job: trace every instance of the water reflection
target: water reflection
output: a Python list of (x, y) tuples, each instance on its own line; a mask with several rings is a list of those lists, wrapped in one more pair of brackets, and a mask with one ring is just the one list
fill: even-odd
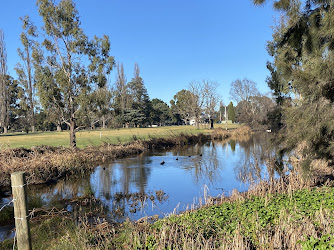
[(250, 137), (249, 139), (238, 142), (239, 147), (241, 148), (243, 153), (238, 155), (241, 157), (235, 167), (236, 178), (241, 182), (245, 182), (251, 184), (256, 183), (262, 179), (268, 179), (277, 177), (277, 175), (282, 173), (283, 169), (276, 168), (278, 167), (275, 153), (276, 149), (271, 140), (272, 136), (269, 134), (260, 134)]
[(56, 184), (51, 186), (29, 187), (29, 207), (66, 207), (71, 210), (71, 200), (81, 196), (94, 197), (100, 200), (110, 219), (114, 221), (122, 221), (127, 217), (136, 220), (144, 216), (151, 216), (157, 214), (161, 216), (171, 212), (177, 207), (181, 210), (186, 209), (189, 204), (198, 203), (200, 197), (204, 196), (204, 187), (208, 188), (210, 195), (215, 196), (222, 194), (229, 195), (233, 189), (237, 189), (241, 192), (247, 190), (252, 182), (265, 178), (276, 177), (280, 171), (280, 167), (275, 160), (275, 147), (271, 143), (269, 133), (250, 137), (222, 142), (209, 142), (192, 146), (165, 151), (157, 151), (125, 159), (119, 159), (109, 164), (100, 165), (87, 178), (60, 181)]

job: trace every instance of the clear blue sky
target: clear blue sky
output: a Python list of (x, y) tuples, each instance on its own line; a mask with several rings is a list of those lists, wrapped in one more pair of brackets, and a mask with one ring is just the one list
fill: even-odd
[[(104, 34), (109, 35), (111, 42), (111, 53), (116, 60), (123, 63), (128, 81), (132, 79), (134, 63), (138, 62), (150, 98), (160, 98), (168, 103), (178, 91), (187, 87), (188, 83), (194, 80), (201, 80), (206, 79), (216, 81), (220, 84), (219, 91), (225, 105), (230, 101), (229, 94), (230, 83), (238, 78), (247, 78), (256, 82), (259, 89), (262, 93), (270, 92), (265, 80), (269, 73), (266, 67), (266, 61), (270, 59), (266, 51), (266, 44), (271, 37), (274, 20), (277, 15), (272, 9), (271, 4), (262, 7), (254, 6), (251, 0), (230, 1), (224, 0), (99, 0), (92, 1), (84, 0), (76, 0), (76, 5), (81, 18), (82, 27), (87, 35), (91, 38), (95, 35), (100, 36)], [(20, 47), (19, 36), (22, 31), (20, 18), (28, 14), (38, 27), (42, 24), (34, 0), (10, 0), (1, 2), (0, 28), (4, 30), (7, 48), (8, 64), (9, 73), (15, 77), (14, 66), (19, 60), (16, 49)], [(112, 85), (115, 80), (115, 69), (110, 78)]]

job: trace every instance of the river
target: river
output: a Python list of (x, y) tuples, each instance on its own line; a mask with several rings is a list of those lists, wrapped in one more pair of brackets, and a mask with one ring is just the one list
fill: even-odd
[[(157, 215), (161, 217), (195, 207), (204, 203), (207, 196), (216, 197), (222, 195), (229, 196), (234, 188), (241, 192), (248, 190), (251, 184), (255, 183), (261, 179), (266, 179), (270, 177), (278, 177), (282, 170), (278, 164), (267, 164), (275, 161), (275, 147), (271, 142), (271, 134), (257, 134), (250, 137), (220, 142), (216, 141), (163, 151), (153, 151), (133, 157), (116, 160), (107, 164), (102, 164), (96, 167), (92, 173), (82, 178), (71, 178), (60, 181), (53, 185), (33, 186), (28, 186), (28, 200), (30, 209), (35, 208), (42, 208), (61, 207), (72, 212), (76, 208), (72, 200), (80, 196), (93, 197), (99, 200), (110, 221), (121, 222), (127, 218), (134, 220), (147, 216)], [(13, 225), (4, 225), (0, 230), (0, 241), (6, 238), (14, 237), (12, 231)], [(2, 197), (0, 206), (10, 201), (9, 197)]]

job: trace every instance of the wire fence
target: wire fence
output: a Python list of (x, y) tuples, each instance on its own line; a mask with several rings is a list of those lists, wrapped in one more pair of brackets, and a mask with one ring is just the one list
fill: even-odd
[(14, 207), (14, 217), (15, 225), (13, 241), (13, 250), (17, 245), (18, 249), (31, 249), (30, 231), (29, 224), (29, 216), (32, 216), (34, 211), (28, 214), (27, 199), (27, 192), (26, 190), (27, 184), (24, 172), (16, 172), (11, 174), (12, 194), (12, 199), (4, 204), (1, 205), (0, 212), (4, 211), (4, 209)]

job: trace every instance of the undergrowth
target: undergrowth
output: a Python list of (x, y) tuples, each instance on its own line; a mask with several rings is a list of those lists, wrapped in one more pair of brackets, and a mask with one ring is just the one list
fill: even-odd
[[(304, 189), (286, 193), (269, 194), (262, 196), (252, 196), (246, 199), (240, 197), (218, 204), (204, 207), (177, 215), (175, 214), (153, 223), (143, 220), (136, 222), (128, 221), (120, 225), (115, 226), (104, 221), (94, 224), (86, 223), (84, 218), (80, 224), (76, 225), (67, 213), (60, 216), (52, 216), (32, 221), (32, 244), (34, 249), (334, 249), (334, 188), (325, 186), (320, 188)], [(6, 240), (0, 244), (0, 249), (11, 249), (13, 240)]]
[(334, 227), (333, 223), (334, 207), (334, 189), (326, 187), (309, 190), (305, 189), (286, 194), (267, 195), (263, 197), (255, 196), (248, 198), (202, 208), (179, 215), (172, 215), (153, 224), (147, 224), (139, 230), (135, 227), (129, 232), (127, 237), (123, 236), (123, 243), (115, 247), (121, 247), (125, 245), (137, 246), (139, 241), (131, 243), (129, 239), (134, 239), (129, 234), (138, 236), (141, 248), (146, 246), (150, 249), (180, 249), (186, 247), (192, 249), (200, 248), (207, 249), (213, 248), (232, 249), (313, 249), (317, 247), (321, 249), (334, 248)]

